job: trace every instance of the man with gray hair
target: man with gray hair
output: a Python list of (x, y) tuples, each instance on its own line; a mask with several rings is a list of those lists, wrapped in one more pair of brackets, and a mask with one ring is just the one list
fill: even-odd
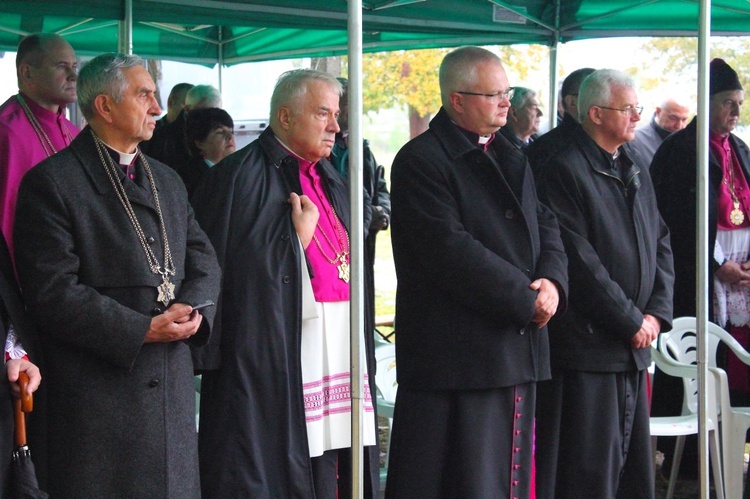
[(674, 273), (668, 231), (660, 216), (650, 176), (633, 163), (624, 151), (622, 145), (632, 139), (641, 113), (633, 81), (623, 72), (605, 69), (592, 73), (581, 85), (578, 100), (580, 126), (568, 146), (553, 157), (538, 179), (540, 198), (552, 209), (558, 220), (569, 261), (570, 289), (568, 313), (550, 322), (550, 348), (552, 379), (539, 384), (537, 414), (537, 497), (573, 498), (586, 497), (617, 498), (654, 497), (653, 455), (650, 444), (646, 370), (651, 363), (650, 346), (660, 331), (671, 328)]
[(391, 498), (530, 497), (536, 382), (549, 377), (547, 321), (565, 307), (567, 288), (567, 262), (554, 215), (539, 202), (525, 155), (496, 131), (505, 124), (513, 92), (498, 55), (479, 47), (462, 47), (445, 56), (439, 72), (442, 106), (427, 132), (407, 143), (396, 156), (392, 172), (392, 242), (398, 282), (396, 303), (398, 382), (386, 495)]
[(168, 165), (177, 171), (183, 179), (187, 177), (185, 170), (191, 159), (190, 149), (187, 143), (186, 134), (187, 115), (192, 109), (222, 108), (222, 100), (220, 92), (211, 85), (195, 85), (187, 93), (182, 111), (174, 121), (162, 127), (156, 129), (151, 139), (141, 144), (144, 153)]
[(540, 103), (534, 90), (524, 87), (514, 87), (514, 93), (508, 113), (507, 124), (500, 129), (500, 133), (504, 135), (510, 142), (522, 151), (525, 152), (530, 144), (536, 139), (540, 126), (540, 121), (543, 113), (540, 107)]
[[(217, 250), (224, 275), (217, 329), (208, 347), (198, 353), (198, 367), (203, 370), (199, 440), (203, 497), (351, 497), (350, 451), (351, 441), (349, 322), (350, 209), (347, 183), (327, 159), (340, 129), (337, 121), (342, 84), (332, 75), (306, 68), (282, 73), (272, 94), (270, 125), (257, 140), (211, 168), (192, 198), (197, 216)], [(372, 393), (365, 389), (363, 434), (366, 447), (377, 445)], [(365, 494), (369, 499), (378, 497), (378, 478), (369, 473), (365, 479)], [(364, 224), (363, 237), (370, 228)]]
[(189, 113), (191, 110), (207, 108), (223, 108), (221, 95), (218, 89), (210, 85), (196, 85), (187, 92), (185, 99), (184, 110)]
[(200, 497), (198, 467), (193, 370), (189, 345), (206, 343), (214, 313), (211, 307), (198, 311), (192, 307), (218, 298), (220, 272), (213, 247), (193, 216), (185, 190), (174, 171), (139, 152), (138, 143), (151, 137), (160, 109), (154, 97), (155, 86), (140, 57), (106, 53), (91, 60), (80, 72), (77, 91), (79, 105), (89, 124), (67, 148), (27, 172), (20, 188), (15, 231), (17, 268), (29, 313), (38, 328), (45, 362), (49, 403), (48, 492), (55, 497)]

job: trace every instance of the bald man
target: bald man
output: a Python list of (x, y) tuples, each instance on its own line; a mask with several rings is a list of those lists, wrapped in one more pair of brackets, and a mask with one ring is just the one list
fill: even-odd
[(65, 39), (58, 35), (41, 33), (28, 36), (20, 42), (17, 50), (16, 63), (19, 92), (0, 106), (0, 227), (12, 254), (13, 248), (12, 236), (18, 187), (25, 173), (38, 163), (69, 145), (80, 130), (65, 117), (66, 106), (76, 100), (77, 65), (75, 51)]
[(673, 98), (666, 98), (656, 109), (650, 121), (647, 125), (640, 128), (635, 132), (635, 138), (624, 146), (626, 151), (635, 164), (644, 169), (648, 170), (656, 151), (661, 144), (669, 135), (686, 127), (690, 113), (688, 106)]

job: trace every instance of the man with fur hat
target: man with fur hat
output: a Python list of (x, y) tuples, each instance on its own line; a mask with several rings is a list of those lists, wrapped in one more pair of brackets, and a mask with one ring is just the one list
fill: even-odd
[[(708, 213), (709, 241), (709, 290), (713, 305), (709, 310), (711, 320), (727, 328), (746, 348), (750, 346), (750, 328), (747, 321), (750, 308), (750, 264), (748, 260), (750, 244), (750, 151), (745, 143), (731, 132), (737, 125), (744, 96), (743, 89), (737, 74), (724, 60), (716, 58), (710, 62)], [(664, 141), (655, 154), (651, 169), (660, 211), (671, 232), (675, 269), (674, 317), (696, 315), (696, 218), (697, 122), (695, 118), (686, 128), (671, 135)], [(745, 406), (750, 400), (750, 371), (736, 359), (729, 359), (727, 367), (733, 402)], [(667, 396), (673, 403), (671, 408), (657, 407), (658, 415), (679, 414), (682, 399), (679, 389), (665, 389), (658, 377), (654, 386), (655, 398)]]

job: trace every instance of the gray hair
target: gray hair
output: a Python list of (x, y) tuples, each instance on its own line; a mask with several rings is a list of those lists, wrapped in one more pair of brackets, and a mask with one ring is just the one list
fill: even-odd
[(143, 66), (143, 60), (138, 56), (119, 53), (107, 53), (98, 56), (87, 63), (79, 72), (77, 84), (77, 90), (78, 104), (84, 116), (88, 120), (95, 115), (94, 101), (98, 95), (109, 95), (118, 103), (122, 102), (128, 82), (122, 70), (138, 66)]
[(441, 64), (439, 71), (439, 82), (441, 94), (442, 105), (446, 109), (450, 107), (450, 97), (451, 93), (473, 86), (477, 83), (477, 78), (476, 67), (479, 63), (492, 60), (493, 61), (501, 62), (500, 58), (494, 53), (482, 48), (474, 46), (468, 46), (456, 49), (445, 56)]
[(510, 102), (512, 107), (520, 108), (527, 104), (527, 100), (536, 97), (537, 92), (529, 88), (523, 87), (514, 87), (514, 93), (513, 97)]
[(222, 97), (220, 92), (214, 87), (210, 85), (196, 85), (187, 92), (185, 99), (185, 106), (190, 108), (190, 110), (206, 108), (222, 107)]
[(608, 105), (611, 99), (613, 87), (635, 89), (635, 84), (632, 78), (622, 71), (611, 69), (602, 69), (594, 72), (587, 77), (582, 83), (579, 90), (578, 107), (579, 121), (582, 123), (588, 120), (588, 113), (591, 107), (598, 106)]
[(335, 76), (321, 71), (310, 69), (296, 69), (285, 72), (281, 75), (277, 81), (271, 99), (270, 110), (272, 123), (276, 118), (278, 111), (281, 107), (290, 105), (307, 92), (307, 86), (308, 82), (315, 80), (323, 82), (329, 85), (339, 96), (343, 95), (343, 89), (342, 84)]

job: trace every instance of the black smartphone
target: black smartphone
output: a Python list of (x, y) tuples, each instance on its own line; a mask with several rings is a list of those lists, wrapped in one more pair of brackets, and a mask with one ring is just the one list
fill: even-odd
[(199, 310), (206, 307), (213, 306), (215, 305), (213, 301), (209, 300), (207, 300), (207, 301), (193, 305), (191, 305), (193, 310)]

